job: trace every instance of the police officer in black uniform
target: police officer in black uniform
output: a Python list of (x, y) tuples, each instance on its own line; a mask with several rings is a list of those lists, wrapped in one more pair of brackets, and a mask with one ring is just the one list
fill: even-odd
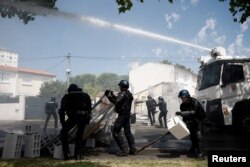
[(202, 149), (202, 145), (201, 140), (202, 136), (201, 131), (201, 125), (206, 116), (205, 112), (198, 100), (190, 96), (189, 92), (186, 90), (181, 90), (179, 93), (178, 97), (180, 98), (182, 102), (180, 106), (180, 108), (181, 112), (176, 112), (176, 115), (179, 115), (183, 117), (183, 120), (186, 124), (190, 132), (190, 139), (192, 143), (192, 145), (189, 151), (190, 154), (194, 154), (198, 156), (200, 158), (204, 158), (203, 152)]
[(130, 123), (130, 116), (131, 112), (130, 112), (133, 99), (133, 96), (128, 89), (129, 87), (129, 82), (126, 80), (121, 80), (118, 85), (120, 87), (120, 91), (117, 96), (114, 95), (112, 91), (108, 90), (105, 91), (105, 94), (110, 101), (114, 104), (115, 104), (115, 110), (118, 114), (118, 116), (116, 120), (115, 119), (114, 127), (112, 133), (113, 137), (115, 140), (121, 151), (117, 152), (116, 155), (119, 156), (127, 156), (127, 149), (121, 134), (121, 129), (123, 128), (124, 129), (124, 133), (126, 137), (128, 144), (130, 148), (128, 153), (134, 155), (136, 152), (135, 144), (134, 142), (134, 138), (131, 132)]
[(155, 122), (155, 118), (156, 106), (157, 104), (155, 100), (154, 100), (149, 94), (147, 98), (149, 99), (146, 101), (146, 104), (148, 112), (148, 116), (150, 120), (151, 126), (153, 126)]
[(58, 125), (58, 118), (56, 109), (58, 108), (58, 103), (57, 105), (56, 99), (55, 97), (51, 97), (51, 100), (50, 101), (46, 103), (45, 108), (45, 112), (47, 115), (44, 126), (44, 132), (46, 132), (47, 126), (50, 119), (51, 115), (53, 115), (55, 121), (54, 124), (55, 129), (57, 129)]
[(165, 102), (163, 97), (161, 96), (159, 96), (158, 99), (159, 101), (157, 105), (159, 106), (160, 113), (158, 118), (160, 125), (161, 128), (163, 128), (163, 125), (162, 120), (163, 118), (165, 128), (167, 128), (167, 121), (166, 123), (167, 114), (168, 110), (167, 112), (167, 103)]
[[(81, 88), (80, 88), (75, 84), (71, 84), (68, 88), (68, 94), (64, 95), (64, 96), (61, 101), (61, 106), (59, 110), (60, 121), (62, 125), (61, 135), (61, 139), (64, 157), (65, 160), (68, 160), (70, 158), (68, 157), (69, 149), (68, 132), (75, 126), (77, 126), (76, 138), (75, 147), (74, 158), (77, 159), (81, 159), (81, 150), (83, 142), (82, 139), (83, 133), (86, 125), (89, 124), (91, 115), (91, 100), (90, 96), (86, 93), (83, 92)], [(65, 118), (65, 113), (69, 119), (65, 120)]]

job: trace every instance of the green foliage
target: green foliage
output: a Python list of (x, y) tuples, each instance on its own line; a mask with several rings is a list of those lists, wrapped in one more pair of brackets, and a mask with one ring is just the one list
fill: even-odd
[[(55, 5), (56, 4), (56, 0), (1, 0), (0, 3), (0, 11), (1, 17), (6, 18), (11, 18), (16, 16), (26, 24), (30, 21), (33, 21), (35, 18), (35, 14), (22, 10), (17, 7), (16, 3), (27, 3), (28, 5), (45, 7), (48, 8), (53, 9), (57, 9)], [(239, 21), (240, 23), (244, 23), (250, 15), (250, 1), (248, 0), (230, 0), (229, 4), (230, 6), (229, 10), (232, 14), (234, 18), (234, 21)], [(128, 11), (133, 7), (133, 3), (132, 0), (116, 0), (116, 2), (118, 6), (119, 13), (124, 13)], [(169, 3), (174, 3), (174, 0), (168, 0)], [(143, 4), (144, 0), (143, 0), (136, 0)], [(218, 0), (224, 2), (228, 0)]]
[(39, 95), (43, 97), (50, 97), (54, 96), (57, 97), (61, 97), (65, 94), (67, 89), (67, 85), (66, 82), (62, 82), (62, 81), (57, 80), (55, 81), (46, 82), (41, 86), (40, 90), (40, 94)]
[(86, 92), (90, 95), (92, 99), (96, 97), (97, 94), (101, 91), (100, 87), (99, 87), (96, 85), (84, 84), (83, 90), (85, 91), (83, 92)]
[(83, 90), (89, 94), (92, 98), (95, 97), (100, 90), (100, 86), (99, 88), (96, 84), (96, 76), (92, 74), (80, 74), (82, 75), (78, 75), (72, 78), (71, 79), (71, 83), (75, 83), (76, 84), (80, 87), (84, 89)]
[[(120, 13), (125, 13), (125, 12), (130, 10), (131, 9), (133, 5), (132, 0), (116, 0), (116, 2), (118, 5), (119, 14)], [(145, 1), (143, 0), (136, 0), (142, 3)], [(173, 3), (174, 0), (167, 0), (171, 3)]]
[[(189, 68), (183, 65), (179, 64), (173, 64), (177, 67), (191, 72), (193, 71)], [(168, 60), (164, 60), (160, 63), (167, 64), (171, 65), (172, 63), (172, 62)]]
[[(230, 6), (230, 8), (229, 9), (232, 14), (234, 18), (234, 21), (237, 22), (237, 21), (241, 23), (244, 23), (250, 15), (250, 1), (248, 0), (230, 0), (229, 4)], [(228, 0), (218, 0), (224, 2)]]
[[(234, 21), (239, 21), (240, 23), (244, 23), (250, 15), (250, 1), (248, 0), (230, 0), (229, 4), (230, 6), (229, 11), (230, 9), (230, 11), (234, 17)], [(118, 5), (119, 13), (125, 13), (127, 11), (131, 10), (131, 9), (133, 5), (132, 0), (116, 0), (116, 2)], [(168, 2), (172, 4), (175, 1), (173, 0), (168, 0)], [(139, 1), (142, 3), (145, 2), (142, 0), (136, 0)], [(228, 1), (226, 0), (218, 0), (221, 1)], [(236, 17), (238, 13), (238, 18)]]
[(92, 74), (80, 74), (82, 75), (78, 75), (72, 78), (71, 77), (71, 82), (76, 84), (80, 87), (84, 88), (86, 83), (87, 84), (88, 84), (92, 86), (95, 86), (96, 78), (96, 76)]
[(186, 66), (179, 64), (175, 64), (175, 66), (188, 71), (192, 72), (192, 70), (191, 69), (186, 67)]
[[(76, 83), (79, 87), (83, 88), (83, 91), (88, 93), (91, 97), (91, 98), (95, 98), (98, 93), (107, 89), (110, 89), (114, 91), (118, 91), (119, 90), (117, 85), (121, 79), (125, 79), (128, 80), (128, 75), (124, 75), (118, 76), (117, 74), (109, 73), (103, 73), (96, 77), (95, 75), (91, 74), (82, 74), (71, 78), (71, 83)], [(67, 93), (67, 82), (64, 82), (57, 80), (56, 81), (46, 82), (41, 86), (40, 92), (40, 96), (46, 97), (50, 97), (55, 96), (60, 98), (61, 97), (66, 93)]]
[(160, 63), (166, 64), (170, 64), (171, 65), (173, 63), (168, 60), (164, 60)]
[[(5, 0), (1, 2), (0, 3), (0, 11), (1, 17), (6, 18), (11, 18), (16, 16), (21, 20), (22, 20), (24, 24), (28, 24), (29, 21), (33, 21), (35, 18), (35, 14), (19, 9), (17, 6), (21, 4), (23, 5), (27, 5), (44, 7), (52, 9), (56, 9), (55, 5), (56, 1), (57, 0)], [(25, 3), (27, 4), (23, 4), (23, 3)]]
[(250, 14), (250, 1), (248, 0), (231, 0), (230, 3), (230, 9), (229, 9), (233, 15), (233, 16), (236, 16), (237, 12), (240, 16), (240, 14), (242, 15), (238, 18), (235, 17), (234, 20), (235, 21), (239, 21), (240, 23), (244, 23), (246, 21)]
[(118, 87), (117, 85), (120, 80), (118, 79), (120, 79), (118, 75), (117, 74), (109, 73), (104, 73), (100, 74), (97, 78), (97, 84), (100, 88), (101, 90), (112, 89), (114, 91), (118, 91)]
[(129, 82), (129, 76), (127, 75), (122, 75), (118, 78), (121, 78), (118, 80), (128, 80)]

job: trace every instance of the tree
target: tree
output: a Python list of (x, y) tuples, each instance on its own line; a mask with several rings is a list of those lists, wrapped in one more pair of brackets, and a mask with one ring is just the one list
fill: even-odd
[[(133, 5), (132, 0), (116, 0), (116, 2), (118, 5), (119, 14), (120, 13), (124, 13), (132, 8)], [(145, 1), (143, 0), (136, 0), (139, 1), (142, 3)], [(173, 0), (167, 0), (171, 3), (173, 3)]]
[(173, 63), (171, 61), (167, 60), (162, 60), (164, 61), (160, 61), (162, 62), (160, 63), (167, 64), (171, 65)]
[[(123, 79), (128, 80), (128, 75), (124, 75), (118, 76), (117, 74), (111, 73), (103, 73), (96, 77), (95, 75), (91, 74), (82, 74), (71, 78), (71, 83), (75, 83), (76, 84), (81, 88), (83, 88), (83, 91), (87, 93), (91, 96), (93, 100), (100, 91), (104, 91), (107, 89), (111, 89), (114, 91), (118, 91), (118, 82)], [(41, 86), (40, 90), (40, 94), (38, 95), (45, 97), (50, 97), (55, 96), (61, 98), (66, 92), (67, 94), (67, 82), (57, 80), (55, 81), (46, 82)]]
[[(248, 0), (230, 0), (230, 7), (229, 9), (233, 16), (234, 16), (234, 20), (235, 22), (239, 21), (240, 23), (244, 23), (250, 15), (250, 1)], [(238, 18), (236, 17), (238, 13), (238, 16), (239, 14)], [(222, 1), (227, 1), (225, 0), (219, 0)]]
[(183, 65), (179, 64), (175, 64), (175, 66), (190, 72), (191, 72), (193, 71), (189, 68)]
[[(234, 21), (239, 21), (240, 23), (244, 23), (250, 15), (250, 1), (248, 0), (230, 0), (229, 4), (230, 6), (229, 10), (235, 18), (234, 17)], [(133, 5), (132, 0), (116, 0), (116, 2), (118, 5), (119, 14), (120, 13), (125, 13), (125, 12), (130, 10), (131, 9)], [(136, 0), (142, 3), (145, 1), (143, 0)], [(172, 4), (174, 0), (167, 0)], [(218, 0), (222, 2), (226, 1), (228, 0)], [(239, 14), (238, 18), (234, 16), (236, 16), (236, 14)]]
[(22, 20), (24, 24), (26, 24), (30, 21), (33, 21), (35, 18), (36, 13), (31, 13), (18, 8), (18, 4), (20, 5), (22, 2), (22, 5), (27, 5), (44, 7), (52, 9), (57, 9), (55, 6), (56, 0), (1, 0), (0, 3), (0, 11), (1, 17), (6, 18), (11, 18), (16, 16), (21, 20)]
[[(24, 11), (20, 9), (14, 5), (13, 4), (22, 2), (23, 3), (29, 3), (29, 5), (35, 6), (39, 6), (48, 8), (53, 9), (57, 9), (55, 5), (56, 4), (56, 0), (0, 0), (0, 9), (1, 17), (6, 18), (11, 18), (16, 16), (20, 18), (26, 25), (29, 21), (33, 21), (35, 18), (35, 14)], [(230, 6), (229, 11), (230, 9), (230, 11), (234, 17), (234, 21), (239, 21), (240, 23), (244, 23), (250, 15), (250, 1), (248, 0), (230, 0), (229, 4)], [(116, 0), (116, 2), (118, 6), (119, 13), (124, 13), (128, 11), (132, 8), (133, 4), (132, 0)], [(168, 2), (172, 4), (175, 0), (168, 0)], [(144, 0), (143, 0), (136, 0), (143, 4)], [(223, 2), (228, 0), (219, 0), (219, 1)], [(237, 14), (241, 16), (236, 17)]]
[(122, 75), (118, 78), (121, 78), (118, 80), (128, 80), (129, 82), (129, 76), (127, 75)]
[(164, 60), (160, 62), (163, 64), (165, 64), (172, 65), (172, 64), (177, 67), (185, 70), (188, 71), (192, 72), (193, 71), (189, 68), (183, 65), (176, 63), (178, 64), (174, 64), (170, 61), (168, 60)]
[(86, 83), (87, 84), (88, 84), (92, 86), (95, 86), (96, 82), (95, 84), (96, 80), (96, 76), (92, 74), (80, 74), (82, 75), (78, 75), (72, 78), (71, 77), (71, 82), (76, 84), (80, 87), (84, 88)]
[(84, 91), (85, 92), (86, 92), (90, 95), (92, 99), (95, 99), (96, 95), (100, 92), (100, 87), (99, 87), (96, 85), (92, 86), (94, 85), (87, 84), (84, 84), (84, 89), (83, 87)]
[(92, 74), (80, 74), (82, 75), (78, 75), (72, 78), (71, 77), (71, 82), (76, 84), (80, 87), (83, 88), (83, 91), (86, 92), (93, 98), (97, 95), (100, 90), (100, 87), (97, 86), (96, 81), (96, 76)]
[(67, 90), (67, 86), (66, 82), (62, 82), (62, 81), (57, 80), (55, 81), (46, 82), (43, 84), (42, 85), (40, 89), (40, 93), (39, 95), (43, 97), (51, 97), (53, 96), (61, 98), (65, 94)]
[(118, 91), (118, 87), (117, 85), (119, 81), (120, 78), (119, 77), (117, 74), (109, 73), (104, 73), (100, 74), (97, 78), (97, 82), (96, 80), (98, 86), (100, 87), (101, 91), (103, 91), (107, 89), (112, 89), (114, 91)]

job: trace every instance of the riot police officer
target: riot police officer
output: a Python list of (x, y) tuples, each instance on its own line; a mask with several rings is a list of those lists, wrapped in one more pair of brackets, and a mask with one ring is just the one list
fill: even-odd
[(56, 130), (58, 126), (58, 118), (56, 110), (58, 107), (58, 103), (57, 105), (56, 99), (55, 97), (51, 97), (51, 100), (50, 101), (46, 103), (45, 108), (45, 112), (47, 115), (44, 126), (44, 132), (46, 132), (47, 126), (51, 116), (52, 114), (54, 118), (54, 126)]
[(155, 122), (155, 118), (156, 106), (157, 104), (155, 100), (154, 100), (149, 94), (147, 98), (149, 99), (146, 101), (146, 104), (148, 112), (148, 116), (150, 120), (151, 126), (153, 126)]
[(167, 112), (167, 103), (165, 102), (163, 97), (161, 96), (159, 96), (158, 99), (159, 101), (157, 105), (159, 106), (160, 113), (158, 118), (160, 125), (161, 128), (163, 128), (163, 127), (162, 118), (164, 122), (164, 127), (167, 128), (167, 121), (166, 123), (167, 114), (168, 110)]
[(128, 89), (129, 87), (129, 82), (126, 80), (121, 80), (118, 85), (120, 89), (120, 91), (117, 96), (114, 95), (112, 91), (108, 90), (105, 91), (105, 94), (110, 101), (114, 104), (115, 104), (115, 110), (118, 115), (117, 119), (115, 120), (114, 127), (112, 133), (113, 137), (120, 149), (121, 150), (115, 154), (118, 156), (127, 156), (127, 149), (124, 142), (123, 138), (121, 134), (121, 129), (123, 128), (124, 129), (124, 133), (126, 137), (128, 144), (130, 148), (129, 150), (129, 154), (133, 154), (132, 155), (136, 153), (135, 143), (134, 142), (134, 138), (131, 132), (130, 121), (130, 116), (131, 112), (130, 112), (133, 99), (133, 96)]
[[(68, 88), (68, 94), (64, 95), (64, 96), (61, 101), (61, 106), (59, 110), (60, 121), (62, 125), (61, 135), (61, 139), (64, 157), (65, 160), (69, 159), (68, 155), (69, 151), (69, 149), (68, 132), (75, 126), (77, 126), (76, 138), (74, 155), (75, 159), (81, 159), (81, 158), (82, 138), (85, 127), (90, 121), (91, 113), (91, 100), (90, 96), (86, 93), (83, 92), (81, 88), (80, 88), (75, 84), (71, 84)], [(69, 119), (65, 120), (65, 118), (65, 113)]]
[(189, 92), (186, 90), (181, 90), (179, 93), (178, 97), (180, 98), (182, 102), (180, 106), (180, 108), (181, 112), (176, 112), (176, 115), (179, 115), (183, 117), (183, 120), (186, 124), (190, 132), (190, 139), (192, 143), (192, 145), (190, 149), (189, 148), (189, 153), (197, 155), (199, 158), (203, 158), (204, 155), (203, 155), (201, 139), (202, 138), (201, 129), (201, 124), (204, 119), (205, 119), (206, 115), (204, 110), (198, 100), (190, 96)]

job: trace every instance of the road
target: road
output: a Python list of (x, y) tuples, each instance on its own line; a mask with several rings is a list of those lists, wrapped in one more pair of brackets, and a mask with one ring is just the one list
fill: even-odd
[[(182, 155), (186, 153), (189, 148), (191, 144), (188, 137), (184, 139), (180, 140), (175, 139), (171, 134), (161, 140), (150, 146), (139, 154), (145, 156), (155, 154), (153, 155), (165, 156), (169, 156)], [(245, 135), (241, 136), (234, 136), (225, 134), (219, 137), (217, 136), (211, 136), (207, 137), (207, 141), (209, 141), (209, 146), (205, 144), (205, 150), (250, 150), (250, 144), (249, 146), (250, 137)], [(168, 131), (164, 128), (160, 128), (153, 126), (144, 125), (140, 123), (132, 124), (132, 130), (134, 134), (137, 149), (142, 147), (149, 142), (154, 140), (162, 135)], [(40, 128), (40, 133), (43, 134), (43, 127), (44, 121), (40, 120), (31, 120), (27, 121), (0, 121), (0, 147), (4, 147), (4, 138), (7, 133), (19, 133), (23, 132), (25, 125), (39, 124)], [(110, 147), (103, 148), (102, 150), (107, 153), (112, 153), (118, 150), (117, 146), (113, 140), (111, 140)], [(52, 129), (54, 121), (50, 121), (48, 127), (48, 133), (55, 134), (59, 134), (60, 130), (60, 126), (57, 130)]]

